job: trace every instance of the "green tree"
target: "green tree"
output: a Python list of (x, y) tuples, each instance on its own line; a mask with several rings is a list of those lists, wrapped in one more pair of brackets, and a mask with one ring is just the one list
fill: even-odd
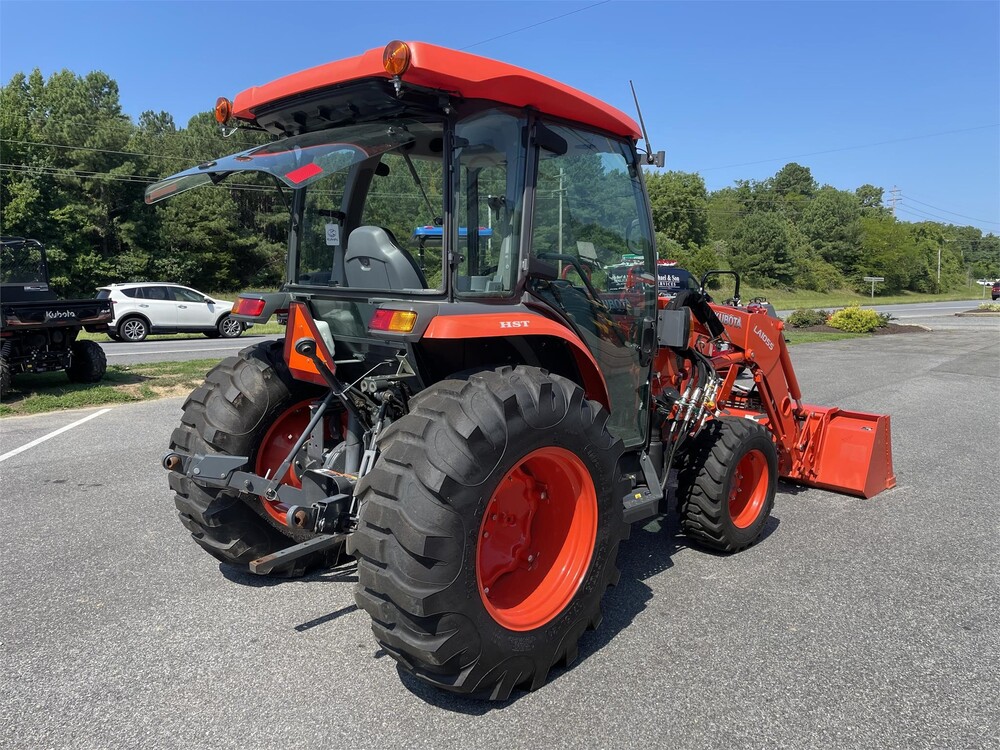
[(884, 189), (870, 184), (865, 184), (856, 189), (855, 194), (862, 216), (877, 217), (888, 215), (888, 211), (883, 205)]
[(646, 184), (650, 202), (655, 230), (667, 236), (685, 247), (690, 243), (700, 246), (709, 240), (708, 197), (703, 178), (697, 174), (674, 171), (646, 174)]
[(776, 195), (783, 197), (799, 196), (809, 198), (816, 192), (817, 186), (809, 168), (793, 162), (785, 165), (771, 180), (770, 187)]
[(863, 276), (882, 276), (885, 280), (876, 289), (877, 294), (893, 294), (910, 287), (911, 279), (926, 280), (930, 269), (920, 266), (916, 244), (912, 235), (903, 224), (897, 222), (891, 217), (861, 217), (863, 254), (850, 278), (855, 289), (861, 293), (870, 288)]
[(850, 274), (855, 268), (861, 256), (861, 212), (854, 195), (827, 186), (819, 190), (814, 197), (804, 208), (797, 224), (812, 248), (820, 258), (844, 274)]
[(796, 267), (793, 251), (793, 243), (788, 220), (780, 214), (773, 212), (755, 212), (743, 218), (730, 241), (729, 260), (732, 267), (751, 283), (766, 285), (790, 285), (794, 279)]

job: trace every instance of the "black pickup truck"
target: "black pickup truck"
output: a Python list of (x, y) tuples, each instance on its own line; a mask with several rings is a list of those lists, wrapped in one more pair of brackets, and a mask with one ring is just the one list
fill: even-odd
[(0, 238), (0, 399), (9, 394), (14, 375), (24, 372), (32, 373), (66, 369), (70, 381), (86, 383), (97, 382), (105, 375), (107, 358), (97, 342), (77, 339), (81, 331), (104, 332), (112, 318), (111, 300), (91, 299), (61, 300), (49, 289), (47, 261), (43, 245), (36, 240), (5, 236)]

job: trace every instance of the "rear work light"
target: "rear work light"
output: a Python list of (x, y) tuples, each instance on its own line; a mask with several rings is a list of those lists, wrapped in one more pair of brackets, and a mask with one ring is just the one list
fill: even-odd
[(397, 332), (407, 333), (413, 330), (417, 317), (415, 312), (409, 311), (382, 309), (377, 309), (374, 314), (369, 325), (370, 330)]
[(232, 309), (232, 314), (254, 317), (260, 316), (263, 312), (265, 307), (265, 300), (261, 299), (255, 299), (238, 297)]

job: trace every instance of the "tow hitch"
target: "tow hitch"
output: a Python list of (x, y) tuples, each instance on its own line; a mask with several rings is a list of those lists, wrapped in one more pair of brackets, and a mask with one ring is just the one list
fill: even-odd
[(279, 484), (275, 490), (267, 478), (243, 470), (249, 459), (243, 456), (209, 455), (168, 452), (161, 462), (166, 470), (181, 473), (200, 486), (262, 495), (267, 491), (288, 506), (286, 526), (316, 533), (316, 537), (249, 562), (249, 570), (256, 574), (264, 575), (295, 560), (342, 544), (354, 529), (355, 521), (351, 512), (352, 496), (356, 477), (322, 468), (305, 470), (301, 476), (301, 489), (285, 484)]

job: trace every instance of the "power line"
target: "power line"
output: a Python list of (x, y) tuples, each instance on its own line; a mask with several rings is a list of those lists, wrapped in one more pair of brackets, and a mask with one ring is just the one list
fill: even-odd
[(959, 134), (979, 130), (1000, 127), (1000, 123), (969, 128), (919, 135), (859, 145), (843, 147), (800, 154), (791, 156), (765, 159), (755, 161), (701, 169), (700, 172), (734, 168), (806, 157), (866, 148), (946, 135)]
[(601, 1), (551, 18), (492, 37), (458, 49), (464, 51), (483, 44), (493, 41), (552, 22), (601, 5), (607, 4), (611, 0), (601, 0)]
[(943, 213), (949, 214), (974, 221), (1000, 225), (1000, 222), (993, 221), (972, 217), (928, 204), (918, 200), (908, 195), (904, 194), (902, 198)]
[[(105, 172), (97, 172), (31, 165), (0, 163), (0, 171), (28, 174), (85, 179), (95, 179), (135, 183), (149, 185), (158, 182), (162, 178), (139, 175), (116, 175)], [(277, 192), (277, 188), (265, 185), (257, 186), (248, 184), (232, 183), (226, 183), (225, 188), (250, 192)]]
[[(0, 138), (0, 142), (48, 147), (57, 149), (87, 151), (117, 155), (146, 157), (153, 159), (161, 159), (179, 161), (183, 161), (189, 164), (197, 157), (192, 156), (184, 157), (152, 154), (140, 152), (119, 151), (115, 150), (84, 146), (77, 146), (49, 143), (38, 141), (28, 141), (12, 139)], [(219, 157), (205, 157), (210, 159)]]
[(949, 219), (934, 215), (913, 207), (901, 203), (899, 210), (924, 221), (930, 221), (934, 223), (943, 224), (954, 226), (954, 221)]

